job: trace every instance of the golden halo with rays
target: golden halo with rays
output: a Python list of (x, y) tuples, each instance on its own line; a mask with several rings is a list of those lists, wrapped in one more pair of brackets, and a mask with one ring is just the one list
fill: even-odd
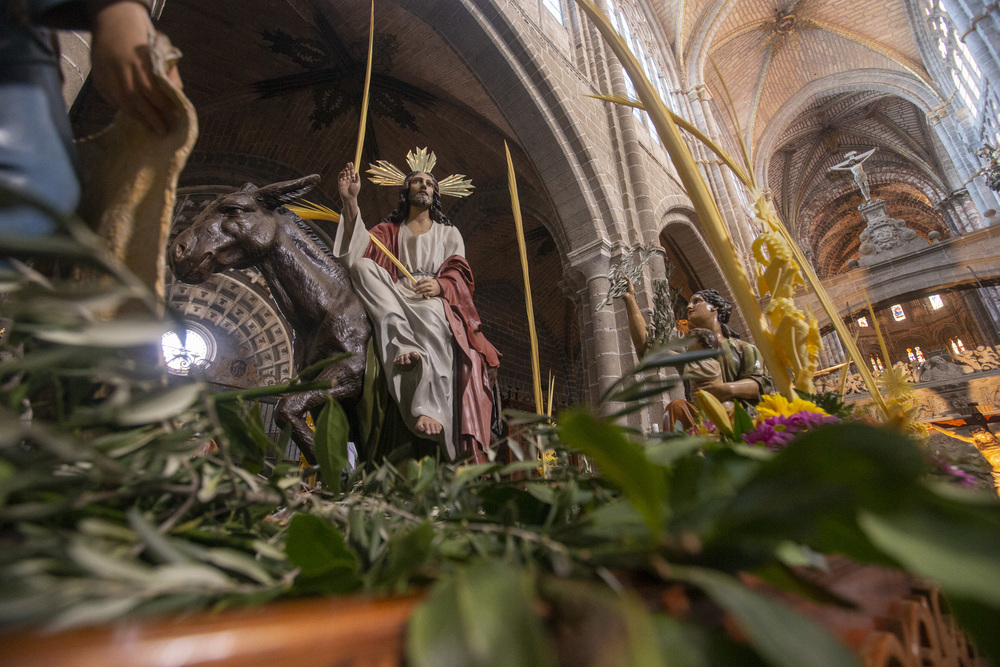
[[(376, 185), (400, 187), (404, 184), (406, 176), (399, 168), (385, 160), (379, 160), (374, 164), (370, 164), (370, 169), (366, 172), (371, 175), (370, 181)], [(439, 193), (443, 196), (460, 197), (468, 196), (474, 188), (470, 179), (466, 178), (464, 174), (455, 174), (438, 180)], [(418, 172), (431, 173), (436, 163), (437, 158), (434, 152), (428, 152), (427, 147), (408, 152), (406, 160), (411, 172)]]

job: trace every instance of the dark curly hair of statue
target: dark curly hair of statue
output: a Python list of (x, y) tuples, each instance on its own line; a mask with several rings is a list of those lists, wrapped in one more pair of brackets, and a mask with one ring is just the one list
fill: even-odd
[(729, 320), (733, 309), (733, 304), (722, 296), (716, 289), (705, 289), (697, 292), (692, 296), (700, 296), (707, 302), (715, 308), (717, 312), (717, 316), (723, 336), (727, 338), (741, 338), (740, 334), (732, 330), (728, 325)]
[[(425, 172), (412, 172), (407, 175), (399, 192), (399, 198), (397, 206), (382, 222), (388, 222), (399, 225), (406, 221), (409, 213), (409, 190), (412, 179), (416, 174)], [(452, 226), (451, 222), (442, 209), (438, 181), (432, 174), (427, 173), (433, 183), (434, 189), (429, 215), (432, 221), (445, 225)]]

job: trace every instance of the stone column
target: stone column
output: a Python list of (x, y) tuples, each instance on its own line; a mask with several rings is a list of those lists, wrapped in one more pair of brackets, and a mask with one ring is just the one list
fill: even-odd
[(982, 178), (972, 176), (981, 166), (966, 137), (966, 131), (953, 113), (954, 107), (950, 104), (944, 104), (927, 115), (928, 122), (942, 142), (956, 169), (958, 177), (962, 181), (972, 179), (966, 186), (967, 192), (979, 214), (978, 219), (981, 220), (986, 211), (1000, 209), (1000, 197), (988, 188)]
[(986, 222), (976, 209), (967, 189), (957, 190), (941, 201), (935, 206), (949, 219), (953, 222), (959, 233), (963, 233), (986, 226)]
[(1000, 83), (1000, 10), (996, 1), (988, 3), (984, 0), (942, 0), (942, 4), (958, 34), (959, 40), (965, 44), (984, 77), (989, 81), (991, 90), (996, 90)]
[[(615, 113), (621, 133), (623, 158), (631, 193), (631, 202), (634, 209), (634, 219), (637, 224), (638, 238), (643, 243), (656, 241), (659, 232), (653, 214), (649, 190), (648, 178), (637, 133), (637, 120), (633, 109), (622, 105), (615, 105)], [(609, 52), (606, 44), (602, 43), (608, 65), (609, 77), (613, 95), (626, 98), (628, 94), (625, 81), (626, 76), (618, 60)]]
[[(580, 322), (582, 356), (586, 361), (581, 398), (596, 405), (601, 396), (616, 382), (634, 369), (636, 356), (633, 350), (623, 302), (619, 300), (601, 309), (597, 308), (607, 295), (610, 285), (608, 274), (615, 259), (610, 244), (599, 243), (571, 253), (561, 286), (564, 292), (576, 305)], [(649, 409), (628, 415), (624, 423), (630, 427), (648, 431), (660, 423), (664, 407), (671, 397), (664, 395), (660, 401), (653, 404)], [(606, 415), (623, 406), (618, 403), (601, 406)]]
[[(696, 140), (687, 142), (693, 149), (696, 159), (704, 168), (706, 179), (718, 207), (726, 223), (748, 275), (752, 275), (753, 268), (750, 253), (753, 237), (746, 223), (746, 217), (741, 200), (741, 193), (736, 190), (741, 187), (730, 173), (728, 167), (720, 163), (719, 158), (706, 147)], [(687, 96), (694, 123), (712, 140), (721, 144), (720, 132), (710, 103), (712, 98), (706, 84), (698, 84), (689, 91)]]
[[(587, 401), (596, 404), (601, 395), (622, 376), (622, 332), (618, 324), (613, 306), (598, 310), (598, 306), (608, 292), (609, 286), (608, 274), (611, 266), (611, 247), (605, 243), (601, 242), (570, 253), (568, 257), (569, 265), (565, 268), (563, 286), (564, 291), (576, 304), (580, 321), (582, 355), (587, 360), (585, 381), (587, 386), (584, 392)], [(623, 337), (629, 337), (626, 329)]]

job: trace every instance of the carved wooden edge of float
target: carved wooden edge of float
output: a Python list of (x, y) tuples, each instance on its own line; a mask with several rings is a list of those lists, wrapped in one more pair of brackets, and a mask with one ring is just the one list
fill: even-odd
[[(0, 657), (6, 667), (91, 667), (134, 667), (208, 665), (219, 667), (249, 667), (277, 665), (359, 667), (388, 667), (404, 664), (406, 626), (422, 595), (382, 599), (342, 598), (281, 603), (218, 613), (202, 612), (169, 619), (125, 621), (104, 627), (82, 629), (52, 634), (30, 633), (0, 636)], [(871, 618), (867, 628), (834, 628), (805, 609), (800, 610), (826, 626), (857, 653), (866, 667), (987, 667), (965, 635), (946, 611), (937, 587), (919, 585), (910, 589), (910, 596), (893, 598), (883, 614)]]
[(282, 665), (305, 667), (336, 665), (340, 667), (389, 667), (403, 662), (406, 625), (421, 596), (408, 596), (382, 599), (344, 598), (288, 602), (243, 609), (230, 609), (220, 613), (201, 612), (170, 619), (124, 621), (110, 625), (51, 634), (27, 633), (0, 637), (0, 662), (7, 667), (94, 667), (137, 667), (203, 665), (222, 667), (248, 667)]
[(988, 663), (979, 656), (975, 648), (951, 617), (944, 610), (940, 593), (936, 586), (915, 588), (910, 598), (893, 602), (886, 617), (877, 620), (878, 629), (869, 632), (859, 648), (865, 667), (921, 667), (925, 666), (970, 667), (986, 667)]

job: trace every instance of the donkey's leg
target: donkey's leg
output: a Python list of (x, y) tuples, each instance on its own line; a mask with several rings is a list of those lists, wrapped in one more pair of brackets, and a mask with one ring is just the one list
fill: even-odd
[(320, 374), (316, 379), (329, 379), (333, 385), (328, 394), (338, 401), (346, 403), (355, 403), (361, 394), (364, 386), (365, 376), (366, 348), (362, 348), (350, 357), (333, 365)]
[(309, 463), (316, 463), (314, 443), (314, 435), (306, 420), (307, 415), (314, 409), (326, 402), (330, 395), (330, 391), (321, 389), (283, 396), (279, 401), (275, 410), (275, 422), (282, 427), (286, 424), (290, 424), (292, 429), (292, 438)]

